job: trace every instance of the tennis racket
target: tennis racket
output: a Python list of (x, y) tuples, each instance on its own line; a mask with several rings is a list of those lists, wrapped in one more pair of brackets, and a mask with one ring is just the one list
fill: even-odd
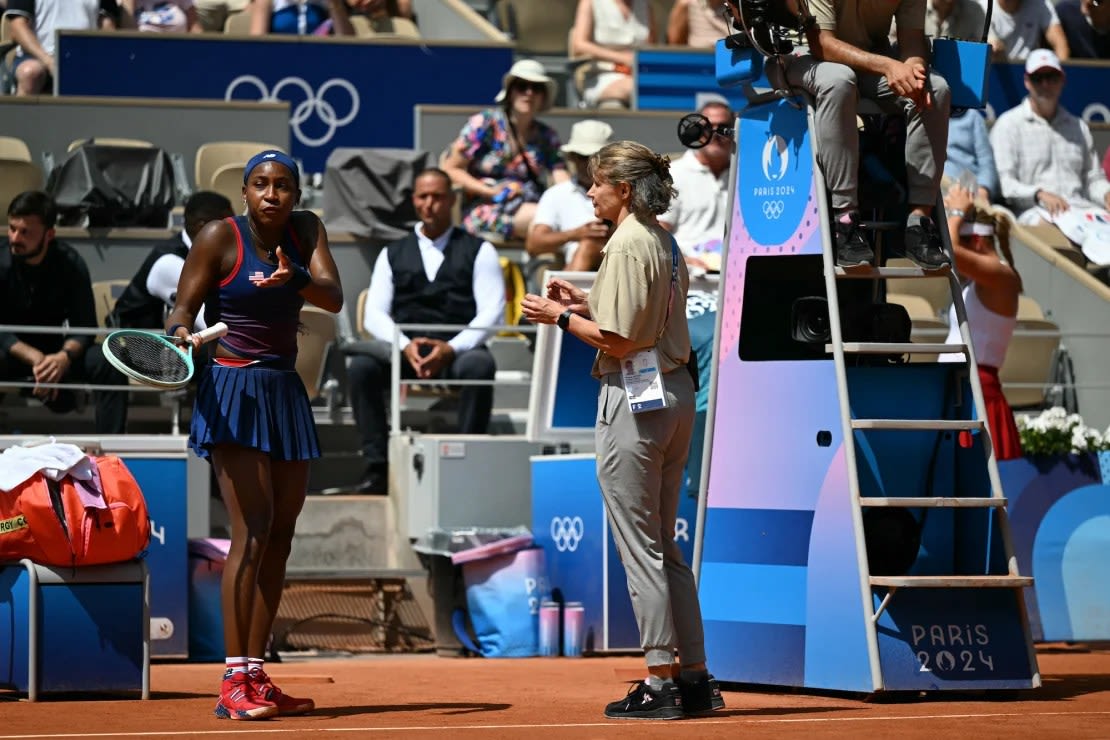
[[(194, 374), (191, 345), (181, 346), (173, 338), (154, 332), (124, 328), (110, 333), (103, 344), (103, 354), (111, 365), (125, 375), (141, 383), (161, 388), (174, 389), (186, 386)], [(220, 322), (197, 333), (203, 343), (226, 335), (228, 328), (225, 323)]]

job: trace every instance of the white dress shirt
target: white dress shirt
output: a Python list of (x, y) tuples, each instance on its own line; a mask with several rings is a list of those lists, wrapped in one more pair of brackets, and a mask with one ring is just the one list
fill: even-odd
[[(468, 327), (484, 327), (502, 324), (505, 317), (505, 284), (496, 249), (487, 241), (483, 241), (476, 257), (473, 272), (473, 288), (477, 315), (469, 322)], [(383, 248), (379, 254), (374, 266), (362, 320), (364, 329), (377, 339), (391, 342), (396, 327), (391, 315), (394, 293), (394, 284), (387, 248)], [(444, 250), (453, 227), (434, 240), (428, 239), (423, 233), (423, 225), (418, 223), (414, 230), (428, 281), (433, 281), (444, 261)], [(467, 328), (448, 341), (457, 355), (483, 343), (491, 332), (481, 328)], [(399, 337), (402, 351), (412, 339), (402, 332)]]

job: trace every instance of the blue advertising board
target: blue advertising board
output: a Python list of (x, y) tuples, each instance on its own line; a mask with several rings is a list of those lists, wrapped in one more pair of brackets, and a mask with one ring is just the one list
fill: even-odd
[[(109, 34), (66, 32), (59, 34), (58, 92), (65, 95), (276, 101), (289, 102), (292, 152), (309, 172), (323, 172), (328, 154), (336, 147), (413, 147), (413, 106), (417, 104), (468, 104), (478, 109), (490, 105), (500, 89), (502, 77), (512, 64), (512, 46), (334, 39), (229, 38), (208, 36), (138, 33)], [(252, 140), (251, 131), (242, 131), (241, 140)]]
[[(595, 455), (572, 454), (532, 457), (532, 526), (535, 544), (544, 547), (549, 586), (559, 590), (566, 601), (578, 601), (584, 605), (584, 643), (586, 651), (639, 649), (640, 641), (624, 571), (609, 528), (596, 475)], [(675, 539), (688, 563), (692, 561), (697, 502), (684, 488), (681, 492), (675, 530)]]
[(151, 539), (145, 556), (150, 576), (151, 656), (157, 658), (188, 657), (188, 617), (189, 613), (187, 511), (187, 456), (180, 454), (165, 457), (133, 456), (121, 454), (121, 458), (142, 490), (151, 521)]
[[(1103, 62), (1064, 62), (1067, 79), (1059, 101), (1068, 111), (1088, 122), (1110, 123), (1110, 102), (1105, 93), (1110, 85), (1110, 64)], [(1024, 85), (1024, 66), (1020, 64), (992, 64), (990, 75), (988, 105), (988, 119), (992, 119), (1020, 103), (1028, 95)]]

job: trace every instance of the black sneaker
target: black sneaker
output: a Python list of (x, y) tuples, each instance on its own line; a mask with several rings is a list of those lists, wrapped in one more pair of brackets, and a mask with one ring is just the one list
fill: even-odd
[(838, 220), (834, 221), (834, 248), (836, 249), (837, 265), (841, 267), (855, 267), (871, 263), (874, 258), (874, 253), (863, 232), (859, 225), (858, 216), (853, 214), (850, 222), (845, 223)]
[(712, 675), (705, 672), (700, 675), (685, 673), (676, 682), (678, 686), (682, 700), (682, 707), (685, 714), (691, 716), (704, 714), (724, 708), (725, 704), (718, 683)]
[(640, 681), (630, 689), (625, 697), (606, 706), (605, 717), (617, 719), (652, 719), (663, 720), (678, 719), (683, 718), (682, 697), (678, 687), (674, 682), (666, 683), (658, 690), (651, 688), (646, 681)]
[(940, 234), (933, 219), (928, 217), (922, 217), (919, 226), (907, 226), (904, 239), (906, 257), (925, 270), (939, 270), (951, 265), (948, 256), (944, 253)]

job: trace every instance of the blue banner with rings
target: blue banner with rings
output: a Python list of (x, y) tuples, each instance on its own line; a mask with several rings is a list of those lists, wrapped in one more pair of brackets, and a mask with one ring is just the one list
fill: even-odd
[(737, 158), (738, 178), (738, 202), (748, 234), (755, 243), (768, 247), (781, 245), (791, 240), (806, 214), (811, 189), (813, 157), (807, 132), (807, 114), (784, 100), (775, 104), (762, 106), (749, 110), (739, 119), (741, 155)]
[[(289, 37), (254, 38), (143, 33), (90, 33), (64, 32), (59, 34), (58, 91), (62, 95), (229, 100), (287, 101), (290, 105), (291, 152), (309, 172), (323, 172), (328, 154), (336, 147), (413, 147), (414, 104), (474, 105), (475, 111), (491, 105), (514, 58), (509, 44), (488, 45)], [(251, 140), (250, 131), (244, 131), (240, 139)]]

